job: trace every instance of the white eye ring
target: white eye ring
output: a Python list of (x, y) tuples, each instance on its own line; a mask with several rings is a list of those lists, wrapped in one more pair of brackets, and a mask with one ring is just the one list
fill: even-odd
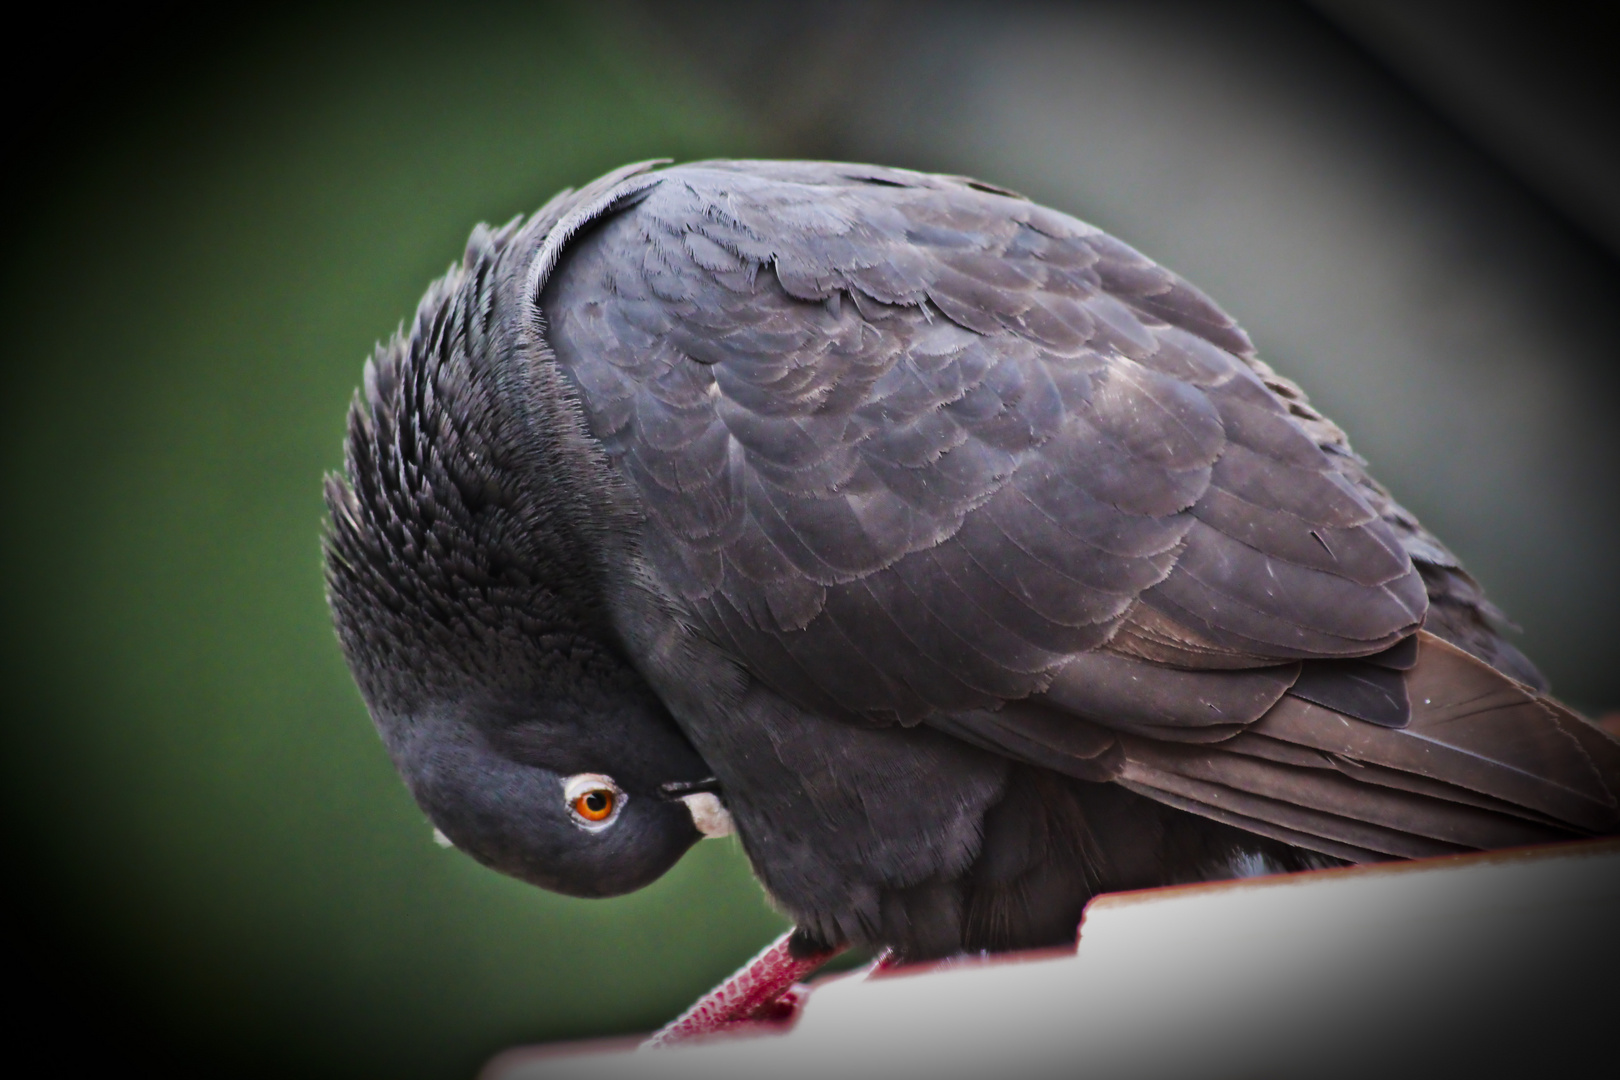
[[(599, 832), (613, 825), (622, 812), (628, 797), (612, 778), (606, 774), (582, 773), (565, 778), (563, 785), (564, 804), (573, 823), (578, 827), (590, 832)], [(606, 815), (599, 818), (587, 817), (581, 811), (580, 804), (587, 796), (599, 792), (607, 794), (612, 804)]]

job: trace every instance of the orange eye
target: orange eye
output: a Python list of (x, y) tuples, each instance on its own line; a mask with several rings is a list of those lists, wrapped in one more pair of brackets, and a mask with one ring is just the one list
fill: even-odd
[(566, 778), (563, 785), (563, 799), (575, 825), (593, 832), (611, 827), (624, 805), (627, 797), (610, 775), (598, 773), (580, 773)]
[(574, 813), (584, 820), (593, 823), (605, 821), (612, 815), (617, 804), (617, 796), (613, 790), (605, 788), (594, 788), (576, 796), (570, 804)]

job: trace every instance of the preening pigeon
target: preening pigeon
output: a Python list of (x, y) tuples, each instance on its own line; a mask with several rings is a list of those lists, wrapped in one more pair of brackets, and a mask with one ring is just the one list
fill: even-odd
[(657, 879), (702, 835), (734, 828), (765, 889), (796, 923), (803, 950), (860, 942), (917, 958), (1072, 941), (1082, 906), (1095, 892), (1280, 869), (1431, 855), (1620, 832), (1620, 744), (1551, 698), (1535, 668), (1499, 634), (1500, 617), (1450, 553), (1370, 477), (1338, 428), (1258, 358), (1246, 334), (1201, 293), (1119, 241), (1072, 218), (976, 180), (838, 163), (718, 161), (621, 169), (499, 229), (476, 228), (461, 263), (427, 291), (411, 328), (375, 351), (350, 414), (345, 476), (328, 479), (327, 590), (342, 646), (387, 749), (424, 812), (455, 845), (490, 867), (575, 896), (615, 895)]

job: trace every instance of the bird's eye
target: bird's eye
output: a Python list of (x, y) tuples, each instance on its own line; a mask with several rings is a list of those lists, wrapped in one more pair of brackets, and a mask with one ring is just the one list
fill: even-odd
[(611, 777), (601, 774), (578, 774), (567, 779), (564, 786), (564, 795), (567, 807), (576, 825), (592, 831), (604, 828), (615, 820), (627, 797)]
[(609, 789), (594, 789), (574, 798), (571, 805), (574, 813), (588, 821), (597, 822), (605, 820), (612, 814), (617, 802), (615, 794)]

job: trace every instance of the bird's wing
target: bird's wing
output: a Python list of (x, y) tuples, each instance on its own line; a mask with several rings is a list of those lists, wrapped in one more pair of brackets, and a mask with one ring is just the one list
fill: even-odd
[[(1198, 291), (1116, 240), (1071, 218), (968, 181), (867, 167), (784, 163), (712, 163), (638, 177), (634, 205), (581, 224), (538, 301), (559, 363), (573, 376), (590, 426), (646, 507), (648, 561), (701, 631), (779, 693), (829, 713), (930, 724), (1019, 759), (1128, 786), (1162, 801), (1350, 859), (1423, 854), (1616, 829), (1614, 744), (1529, 686), (1535, 671), (1494, 634), (1483, 600), (1449, 554), (1368, 478), (1337, 429), (1259, 361), (1243, 332)], [(1458, 618), (1434, 629), (1518, 676), (1518, 682), (1433, 636), (1415, 637), (1431, 597)]]
[(814, 164), (719, 163), (666, 170), (634, 203), (578, 235), (540, 299), (551, 343), (578, 386), (591, 428), (634, 486), (649, 516), (650, 560), (708, 635), (770, 683), (807, 704), (903, 720), (1017, 699), (1042, 689), (1069, 657), (1102, 647), (1184, 667), (1245, 668), (1305, 658), (1368, 655), (1410, 634), (1426, 612), (1425, 588), (1394, 527), (1269, 385), (1244, 333), (1195, 289), (1107, 235), (1059, 213), (969, 182), (884, 169)]

